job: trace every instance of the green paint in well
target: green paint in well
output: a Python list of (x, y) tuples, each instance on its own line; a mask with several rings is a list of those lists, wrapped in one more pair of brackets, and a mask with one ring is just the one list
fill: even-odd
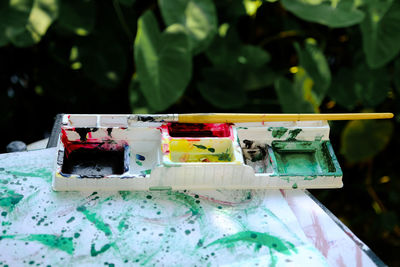
[(228, 247), (232, 247), (238, 242), (248, 243), (255, 244), (255, 250), (257, 251), (263, 246), (268, 247), (272, 252), (273, 250), (286, 255), (291, 255), (291, 251), (297, 254), (297, 250), (293, 244), (287, 241), (281, 239), (275, 236), (270, 235), (266, 233), (257, 232), (251, 231), (243, 231), (214, 241), (207, 245), (207, 247), (217, 245)]
[(12, 211), (18, 203), (22, 200), (24, 196), (15, 192), (15, 191), (2, 187), (1, 189), (2, 189), (6, 192), (0, 193), (0, 206), (6, 208), (10, 211)]
[(103, 246), (102, 247), (101, 249), (97, 251), (95, 248), (95, 244), (92, 244), (91, 246), (91, 250), (90, 252), (92, 257), (94, 257), (105, 252), (106, 251), (110, 248), (112, 244), (107, 244)]
[(143, 162), (141, 162), (137, 160), (136, 159), (136, 164), (140, 166), (144, 165), (141, 163)]
[(270, 127), (269, 126), (268, 131), (272, 131), (272, 137), (277, 138), (281, 138), (288, 130), (287, 128), (283, 127)]
[(302, 130), (302, 129), (297, 128), (299, 129), (290, 130), (289, 132), (289, 136), (287, 140), (289, 141), (293, 141), (297, 139), (296, 138), (298, 135)]
[(101, 218), (98, 218), (97, 214), (88, 210), (87, 210), (85, 206), (79, 206), (78, 208), (77, 206), (77, 211), (82, 212), (88, 220), (94, 224), (97, 229), (105, 233), (107, 236), (112, 234), (112, 233), (108, 225), (109, 224), (104, 223)]
[(54, 249), (58, 249), (64, 251), (69, 254), (71, 254), (74, 252), (74, 248), (73, 244), (72, 237), (65, 237), (47, 234), (33, 234), (24, 237), (20, 237), (15, 235), (0, 236), (0, 240), (8, 238), (9, 239), (14, 239), (26, 241), (36, 241)]
[(203, 145), (198, 145), (194, 144), (192, 145), (198, 148), (198, 149), (202, 149), (203, 150), (207, 149), (207, 147)]
[[(298, 175), (308, 177), (314, 177), (317, 175), (334, 175), (338, 172), (332, 159), (333, 157), (328, 146), (328, 141), (273, 141), (272, 144), (273, 155), (276, 159), (279, 175)], [(312, 180), (316, 178), (305, 178), (305, 180)]]

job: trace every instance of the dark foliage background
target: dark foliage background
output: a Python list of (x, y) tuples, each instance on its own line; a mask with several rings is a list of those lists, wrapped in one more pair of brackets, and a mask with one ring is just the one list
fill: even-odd
[(400, 189), (399, 171), (400, 161), (399, 117), (400, 101), (400, 0), (267, 0), (221, 0), (213, 2), (209, 0), (142, 1), (128, 0), (99, 1), (89, 0), (20, 0), (0, 2), (0, 122), (2, 126), (1, 153), (11, 140), (20, 140), (29, 143), (48, 136), (56, 113), (63, 113), (248, 112), (272, 113), (277, 112), (395, 112), (395, 120), (338, 122), (331, 122), (331, 138), (344, 171), (345, 188), (337, 190), (317, 190), (311, 191), (389, 265), (399, 265), (400, 233), (399, 221)]

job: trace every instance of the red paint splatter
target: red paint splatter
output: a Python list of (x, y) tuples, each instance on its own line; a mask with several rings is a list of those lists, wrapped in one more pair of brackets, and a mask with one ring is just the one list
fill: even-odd
[(312, 226), (314, 230), (315, 234), (315, 237), (314, 244), (319, 251), (327, 258), (330, 247), (329, 242), (326, 240), (324, 231), (323, 230), (319, 221), (318, 216), (314, 213), (316, 212), (312, 211), (312, 222), (313, 222)]

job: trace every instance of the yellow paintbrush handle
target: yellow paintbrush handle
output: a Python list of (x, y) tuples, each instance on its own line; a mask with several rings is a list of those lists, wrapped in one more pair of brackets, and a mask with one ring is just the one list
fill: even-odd
[(274, 121), (300, 121), (323, 120), (354, 120), (377, 119), (388, 119), (393, 118), (393, 113), (359, 113), (325, 114), (244, 114), (214, 113), (201, 113), (197, 114), (179, 114), (178, 121), (182, 123), (230, 123), (251, 122)]

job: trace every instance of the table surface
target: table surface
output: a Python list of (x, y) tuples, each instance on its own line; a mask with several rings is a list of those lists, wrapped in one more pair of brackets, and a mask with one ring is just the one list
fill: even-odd
[(55, 147), (36, 151), (4, 154), (0, 155), (0, 266), (14, 266), (18, 265), (39, 266), (45, 265), (82, 266), (160, 265), (187, 266), (222, 265), (237, 266), (248, 265), (297, 266), (301, 265), (318, 266), (380, 266), (384, 265), (371, 250), (306, 191), (300, 190), (231, 190), (151, 192), (143, 191), (95, 192), (56, 192), (51, 189), (52, 173), (56, 152)]

